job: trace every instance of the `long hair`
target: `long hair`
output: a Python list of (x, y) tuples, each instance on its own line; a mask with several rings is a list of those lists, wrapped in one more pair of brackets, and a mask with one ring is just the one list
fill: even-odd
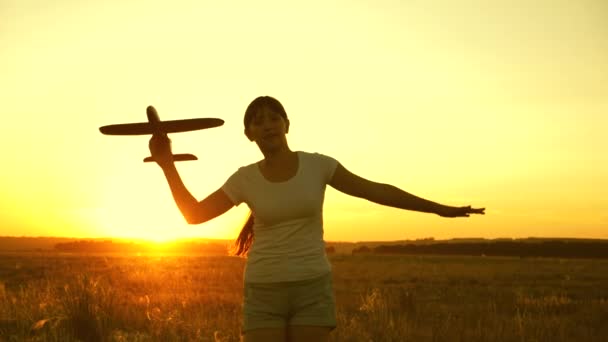
[(249, 250), (253, 242), (254, 234), (253, 229), (254, 219), (252, 214), (250, 213), (234, 244), (234, 254), (238, 256), (245, 256)]
[[(267, 108), (281, 115), (285, 121), (288, 118), (285, 110), (281, 103), (273, 97), (267, 96), (260, 96), (253, 100), (246, 109), (244, 119), (244, 125), (246, 129), (260, 109)], [(234, 254), (238, 256), (245, 256), (248, 252), (254, 240), (254, 233), (253, 229), (254, 221), (254, 217), (252, 213), (250, 213), (235, 242)]]

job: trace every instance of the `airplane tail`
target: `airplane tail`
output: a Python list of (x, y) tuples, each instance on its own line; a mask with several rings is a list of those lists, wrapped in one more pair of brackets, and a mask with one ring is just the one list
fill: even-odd
[[(185, 161), (198, 160), (198, 159), (195, 155), (189, 154), (174, 154), (173, 156), (173, 160), (176, 161)], [(154, 158), (151, 156), (144, 158), (143, 162), (154, 162)]]

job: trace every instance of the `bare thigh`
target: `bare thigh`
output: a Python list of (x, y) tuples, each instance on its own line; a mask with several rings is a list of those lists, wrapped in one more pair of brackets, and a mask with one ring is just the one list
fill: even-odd
[(328, 327), (314, 326), (289, 326), (287, 330), (287, 341), (292, 342), (308, 342), (312, 341), (319, 342), (325, 342), (329, 340), (329, 335), (332, 329)]
[(245, 342), (286, 342), (286, 334), (285, 329), (281, 328), (264, 328), (262, 329), (258, 329), (252, 330), (245, 332), (242, 341)]

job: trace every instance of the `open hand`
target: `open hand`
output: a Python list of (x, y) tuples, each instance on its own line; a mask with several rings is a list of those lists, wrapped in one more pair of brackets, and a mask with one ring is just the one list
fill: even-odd
[(446, 206), (442, 207), (438, 213), (439, 216), (451, 218), (458, 217), (468, 217), (472, 214), (478, 214), (485, 215), (485, 208), (473, 208), (469, 205), (470, 206), (458, 207), (454, 207)]

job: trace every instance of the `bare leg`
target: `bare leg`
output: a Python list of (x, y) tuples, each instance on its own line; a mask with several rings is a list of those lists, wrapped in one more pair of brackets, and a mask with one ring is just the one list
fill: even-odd
[(287, 341), (292, 342), (307, 342), (311, 341), (320, 342), (324, 342), (328, 341), (331, 329), (329, 327), (313, 326), (289, 326), (287, 332)]
[(286, 333), (285, 329), (281, 328), (265, 328), (263, 329), (258, 329), (252, 330), (245, 332), (242, 338), (243, 342), (286, 342)]

